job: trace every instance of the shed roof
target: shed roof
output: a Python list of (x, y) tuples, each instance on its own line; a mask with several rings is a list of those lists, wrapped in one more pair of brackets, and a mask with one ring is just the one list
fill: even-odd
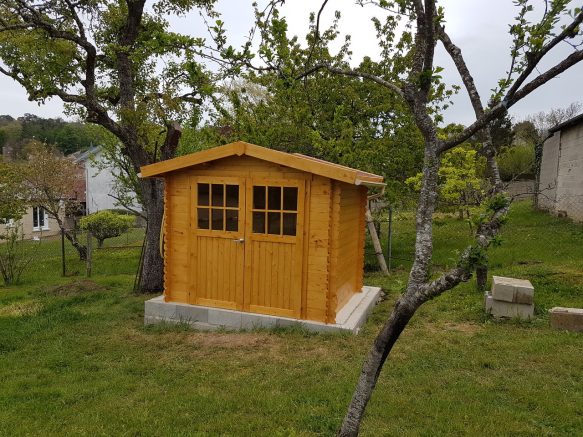
[(240, 141), (202, 151), (141, 167), (141, 177), (160, 177), (167, 173), (215, 160), (232, 156), (240, 156), (245, 155), (303, 171), (315, 174), (355, 185), (362, 185), (379, 186), (384, 185), (382, 176), (377, 175), (304, 155), (295, 153), (291, 154)]

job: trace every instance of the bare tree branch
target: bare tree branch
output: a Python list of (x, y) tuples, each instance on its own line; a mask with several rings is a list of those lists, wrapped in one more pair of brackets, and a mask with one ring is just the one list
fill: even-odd
[(315, 65), (295, 78), (298, 80), (315, 72), (322, 69), (325, 69), (332, 73), (361, 78), (370, 80), (392, 91), (396, 94), (402, 97), (404, 96), (402, 89), (397, 85), (391, 82), (385, 80), (373, 74), (351, 69), (342, 69), (326, 64), (320, 63)]

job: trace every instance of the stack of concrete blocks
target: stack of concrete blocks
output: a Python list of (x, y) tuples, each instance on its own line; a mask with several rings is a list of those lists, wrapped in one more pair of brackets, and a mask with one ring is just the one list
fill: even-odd
[(492, 281), (492, 292), (485, 292), (485, 306), (486, 312), (497, 318), (511, 318), (528, 319), (534, 316), (534, 289), (530, 281), (521, 279), (493, 276)]

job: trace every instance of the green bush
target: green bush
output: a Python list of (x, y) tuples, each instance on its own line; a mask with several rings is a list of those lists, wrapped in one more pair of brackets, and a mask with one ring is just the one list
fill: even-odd
[(81, 228), (90, 232), (98, 240), (98, 247), (102, 247), (104, 239), (115, 237), (120, 235), (127, 231), (134, 222), (134, 217), (132, 216), (118, 214), (108, 210), (94, 213), (84, 217), (80, 221)]
[(501, 178), (506, 181), (521, 177), (532, 177), (534, 172), (535, 151), (533, 145), (518, 145), (516, 146), (510, 147), (500, 153), (497, 159)]

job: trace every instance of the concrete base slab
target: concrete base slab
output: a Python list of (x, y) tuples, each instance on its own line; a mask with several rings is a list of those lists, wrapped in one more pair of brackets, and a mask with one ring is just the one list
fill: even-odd
[(496, 318), (513, 318), (528, 319), (533, 317), (534, 313), (534, 304), (523, 304), (507, 302), (494, 299), (490, 292), (486, 291), (484, 297), (485, 311)]
[(238, 311), (172, 302), (165, 302), (162, 295), (145, 302), (145, 312), (144, 321), (146, 325), (164, 322), (171, 323), (186, 323), (197, 329), (206, 330), (226, 329), (231, 330), (247, 330), (257, 328), (270, 328), (298, 326), (315, 332), (329, 332), (336, 331), (357, 333), (380, 298), (381, 291), (379, 287), (364, 286), (361, 293), (356, 293), (337, 315), (337, 323), (329, 324), (313, 321)]

